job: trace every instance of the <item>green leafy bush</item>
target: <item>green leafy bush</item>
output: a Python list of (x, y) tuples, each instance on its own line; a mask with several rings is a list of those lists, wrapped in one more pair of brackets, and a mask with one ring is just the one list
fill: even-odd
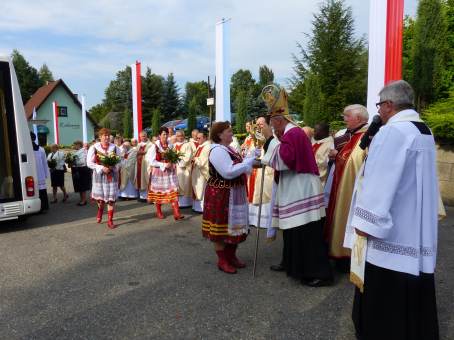
[(335, 133), (340, 130), (345, 128), (346, 126), (344, 121), (332, 121), (328, 124), (330, 125), (330, 130), (334, 133)]
[(454, 91), (451, 91), (449, 98), (439, 101), (430, 106), (424, 111), (422, 116), (423, 118), (431, 129), (437, 142), (441, 144), (450, 145), (454, 145)]
[(436, 140), (441, 144), (445, 144), (454, 145), (454, 112), (450, 113), (429, 115), (424, 117), (427, 124), (431, 129), (433, 133)]
[(234, 135), (237, 139), (240, 145), (244, 142), (245, 139), (248, 134), (246, 133), (235, 133)]

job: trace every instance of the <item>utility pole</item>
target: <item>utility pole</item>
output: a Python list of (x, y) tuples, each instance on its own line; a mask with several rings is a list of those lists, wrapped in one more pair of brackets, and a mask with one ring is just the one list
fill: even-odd
[(208, 76), (208, 89), (207, 105), (209, 108), (209, 125), (211, 130), (212, 122), (213, 110), (214, 102), (214, 98), (212, 97), (211, 90), (210, 81), (210, 77)]

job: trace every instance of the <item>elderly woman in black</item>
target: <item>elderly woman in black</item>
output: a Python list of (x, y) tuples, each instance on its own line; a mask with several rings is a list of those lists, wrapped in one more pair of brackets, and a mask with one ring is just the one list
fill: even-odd
[(57, 188), (60, 188), (64, 195), (63, 201), (64, 203), (68, 199), (68, 195), (65, 188), (64, 183), (64, 174), (66, 170), (65, 159), (65, 155), (59, 148), (57, 144), (53, 144), (51, 147), (51, 151), (48, 155), (47, 159), (50, 171), (51, 177), (51, 183), (53, 195), (53, 199), (51, 203), (57, 203)]
[(75, 141), (73, 145), (75, 152), (74, 151), (75, 160), (73, 165), (71, 169), (74, 191), (80, 194), (80, 201), (76, 204), (79, 206), (85, 206), (87, 203), (87, 192), (91, 187), (91, 175), (92, 171), (88, 168), (87, 163), (87, 150), (83, 147), (83, 143), (80, 141)]

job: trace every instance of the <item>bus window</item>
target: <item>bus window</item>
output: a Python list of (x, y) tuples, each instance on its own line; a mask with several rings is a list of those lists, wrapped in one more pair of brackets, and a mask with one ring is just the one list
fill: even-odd
[(14, 126), (14, 112), (10, 112), (13, 106), (12, 104), (10, 79), (10, 75), (8, 67), (8, 63), (0, 63), (0, 201), (7, 201), (16, 198), (15, 192), (14, 177), (16, 177), (13, 170), (14, 165), (13, 158), (17, 151), (11, 148), (11, 144), (15, 145), (15, 143), (11, 143), (11, 141), (15, 140), (15, 135), (11, 136), (15, 130), (10, 128)]

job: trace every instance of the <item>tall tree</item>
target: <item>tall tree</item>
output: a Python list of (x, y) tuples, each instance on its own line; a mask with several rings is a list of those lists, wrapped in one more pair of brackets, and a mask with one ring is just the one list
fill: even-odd
[(450, 89), (450, 96), (452, 96), (452, 91), (454, 88), (454, 0), (447, 0), (445, 3), (445, 8), (447, 28), (447, 39), (446, 39), (448, 47), (447, 60), (447, 66), (445, 72), (445, 80), (448, 85)]
[(125, 69), (118, 71), (116, 75), (116, 79), (111, 81), (105, 91), (105, 98), (103, 102), (106, 107), (111, 111), (118, 112), (123, 112), (126, 110), (132, 111), (132, 99), (131, 76), (131, 70), (130, 66), (126, 66)]
[(272, 70), (265, 65), (259, 67), (259, 84), (261, 88), (262, 88), (267, 85), (272, 84), (274, 81), (274, 74)]
[(343, 0), (327, 0), (320, 5), (320, 11), (314, 15), (312, 23), (312, 33), (308, 35), (309, 41), (306, 49), (301, 44), (297, 45), (299, 49), (299, 56), (295, 57), (295, 76), (293, 80), (304, 82), (307, 71), (317, 77), (323, 97), (322, 107), (326, 110), (326, 118), (335, 121), (345, 105), (353, 103), (365, 103), (366, 99), (367, 73), (367, 52), (364, 45), (364, 39), (357, 39), (354, 35), (354, 22), (351, 7), (346, 7)]
[(15, 49), (12, 54), (12, 61), (14, 65), (15, 70), (22, 96), (23, 101), (24, 105), (31, 97), (44, 83), (41, 79), (37, 70), (29, 64), (27, 60)]
[(197, 98), (193, 97), (189, 103), (188, 106), (188, 110), (187, 133), (189, 136), (194, 128), (195, 130), (197, 123), (197, 115), (199, 112), (199, 105), (197, 102)]
[(325, 102), (318, 77), (317, 75), (313, 74), (309, 74), (307, 77), (305, 82), (306, 86), (306, 90), (304, 102), (303, 116), (304, 124), (306, 125), (313, 126), (317, 123), (322, 122), (326, 122), (331, 120), (329, 114), (324, 110), (323, 103)]
[(171, 120), (177, 118), (179, 113), (178, 110), (180, 106), (179, 90), (174, 77), (173, 73), (169, 73), (167, 77), (164, 84), (164, 94), (163, 99), (162, 114), (165, 120)]
[(305, 81), (300, 81), (291, 85), (289, 94), (288, 98), (289, 104), (289, 110), (290, 114), (294, 114), (299, 116), (300, 120), (304, 120), (304, 104), (306, 93)]
[(241, 90), (237, 93), (236, 100), (236, 105), (235, 105), (237, 109), (236, 111), (235, 124), (236, 132), (239, 133), (244, 133), (245, 131), (245, 124), (248, 119), (248, 113), (250, 108), (249, 105), (250, 101), (251, 103), (250, 96), (250, 92), (245, 90)]
[(157, 108), (162, 109), (163, 104), (164, 92), (164, 79), (162, 76), (152, 73), (151, 69), (147, 66), (145, 77), (142, 78), (142, 99), (143, 103), (142, 108), (142, 118), (144, 126), (151, 126), (152, 118), (152, 111)]
[(403, 79), (411, 83), (413, 75), (413, 60), (412, 49), (414, 37), (414, 31), (415, 21), (411, 16), (406, 16), (404, 20), (403, 35), (403, 53), (402, 63), (403, 75)]
[(157, 135), (161, 126), (161, 113), (159, 109), (158, 108), (154, 108), (152, 112), (152, 132), (154, 136), (158, 136)]
[(123, 137), (127, 138), (131, 138), (133, 133), (132, 118), (132, 112), (125, 110), (123, 113), (122, 119), (123, 131)]
[(241, 69), (232, 75), (231, 80), (231, 86), (230, 90), (232, 107), (232, 112), (237, 112), (237, 108), (236, 105), (237, 101), (237, 97), (240, 92), (247, 92), (251, 93), (253, 92), (257, 92), (257, 88), (256, 83), (250, 71)]
[(437, 99), (445, 97), (448, 93), (448, 89), (443, 80), (443, 72), (446, 67), (447, 59), (447, 43), (446, 39), (447, 31), (447, 25), (444, 14), (441, 0), (421, 0), (418, 5), (417, 16), (414, 29), (413, 60), (413, 73), (411, 82), (414, 88), (416, 96), (416, 103), (418, 110), (422, 110), (428, 105)]
[(208, 116), (209, 111), (207, 105), (206, 101), (208, 97), (208, 83), (205, 81), (201, 81), (197, 82), (187, 82), (185, 86), (184, 107), (184, 111), (189, 114), (189, 105), (192, 100), (194, 100), (194, 105), (196, 105), (196, 110), (198, 115)]
[(92, 107), (91, 108), (89, 112), (91, 117), (98, 123), (104, 118), (109, 111), (109, 108), (105, 106), (105, 105), (101, 103), (102, 104), (98, 104)]
[(44, 83), (54, 81), (54, 78), (52, 73), (48, 67), (47, 64), (44, 63), (39, 70), (39, 77), (40, 77), (42, 82)]

